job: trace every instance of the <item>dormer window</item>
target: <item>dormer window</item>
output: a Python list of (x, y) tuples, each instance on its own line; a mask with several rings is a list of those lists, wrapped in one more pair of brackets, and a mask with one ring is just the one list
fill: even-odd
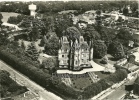
[(76, 66), (78, 63), (78, 61), (76, 61), (75, 64)]

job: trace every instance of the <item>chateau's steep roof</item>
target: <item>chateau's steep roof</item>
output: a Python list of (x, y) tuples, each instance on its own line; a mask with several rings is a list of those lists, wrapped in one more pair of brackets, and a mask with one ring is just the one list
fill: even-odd
[(69, 42), (66, 37), (62, 37), (64, 38), (60, 41), (62, 41), (61, 45), (61, 49), (66, 51), (67, 53), (67, 50), (72, 50), (73, 53), (75, 50), (84, 49), (88, 49), (89, 47), (88, 43), (85, 41), (84, 40), (83, 36), (82, 38), (81, 36), (79, 40), (76, 39), (73, 43), (73, 41), (71, 41), (71, 45)]
[(79, 50), (80, 46), (78, 40), (76, 39), (73, 46), (74, 50)]
[(70, 48), (69, 43), (63, 43), (61, 47), (61, 49), (65, 50), (69, 50)]

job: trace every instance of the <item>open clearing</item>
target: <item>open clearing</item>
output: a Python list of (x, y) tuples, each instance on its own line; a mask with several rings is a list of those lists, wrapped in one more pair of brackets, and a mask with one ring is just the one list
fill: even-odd
[(18, 13), (6, 12), (1, 12), (1, 13), (3, 17), (2, 21), (5, 22), (7, 22), (9, 17), (14, 16), (18, 16), (19, 14)]

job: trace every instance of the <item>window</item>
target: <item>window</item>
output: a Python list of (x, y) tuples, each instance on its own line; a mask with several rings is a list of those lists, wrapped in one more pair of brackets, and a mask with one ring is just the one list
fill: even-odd
[(61, 60), (61, 64), (63, 64), (63, 60)]
[(61, 56), (64, 57), (64, 55)]
[(66, 60), (63, 60), (64, 64), (66, 63)]
[(86, 57), (86, 54), (84, 54), (84, 57)]
[(75, 61), (75, 65), (79, 64), (77, 63), (79, 62)]
[(65, 52), (68, 52), (68, 49), (65, 49)]

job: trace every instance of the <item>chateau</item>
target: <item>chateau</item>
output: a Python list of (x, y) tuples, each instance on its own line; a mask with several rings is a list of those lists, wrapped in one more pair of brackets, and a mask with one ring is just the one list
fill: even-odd
[(68, 41), (67, 37), (65, 36), (63, 36), (60, 41), (61, 47), (58, 52), (59, 68), (62, 69), (66, 69), (74, 71), (78, 71), (83, 69), (84, 68), (90, 68), (91, 66), (92, 65), (88, 62), (92, 59), (93, 59), (93, 48), (91, 48), (91, 41), (89, 44), (85, 41), (84, 40), (83, 36), (80, 36), (78, 40), (77, 38), (75, 41), (70, 40), (72, 41)]

